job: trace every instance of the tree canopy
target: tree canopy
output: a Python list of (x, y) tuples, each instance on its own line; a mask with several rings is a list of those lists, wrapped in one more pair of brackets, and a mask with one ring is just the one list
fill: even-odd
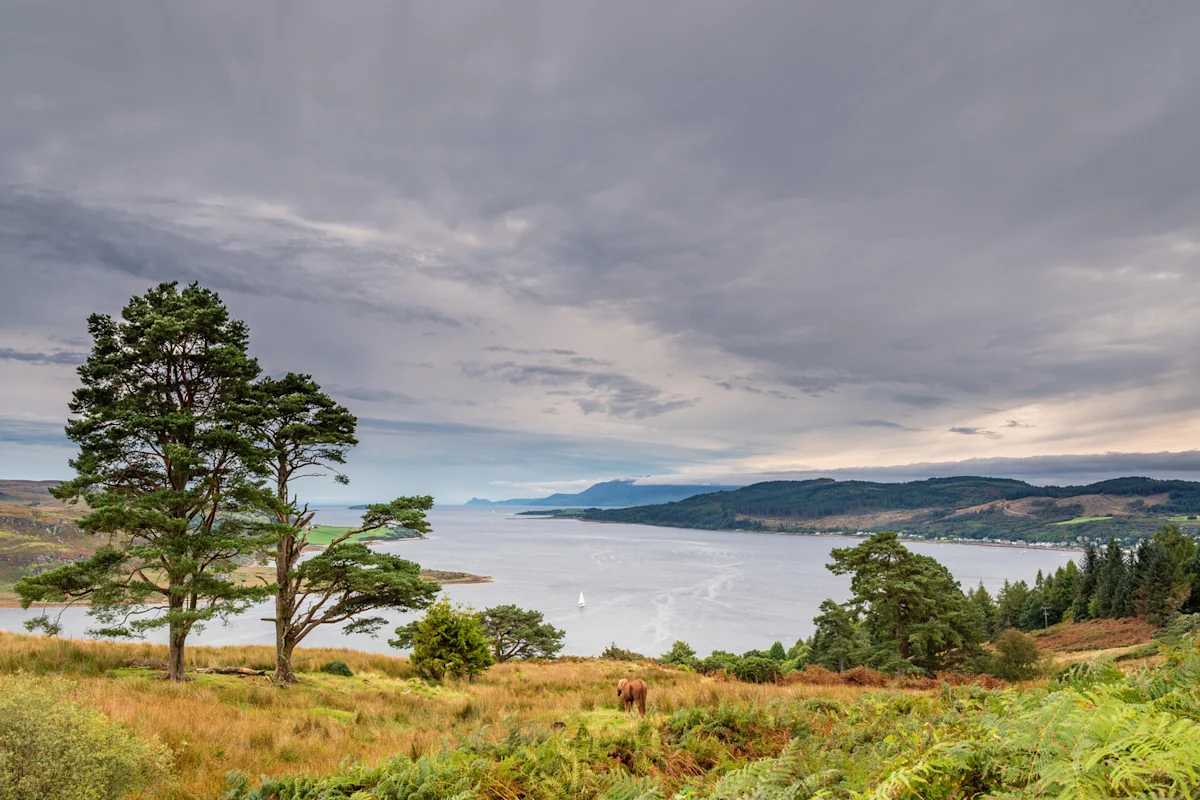
[(565, 632), (544, 621), (543, 612), (522, 609), (510, 604), (485, 609), (480, 616), (482, 624), (496, 662), (500, 663), (514, 659), (547, 658), (553, 657), (562, 650)]
[(985, 637), (984, 621), (976, 606), (969, 602), (948, 570), (933, 558), (913, 553), (903, 546), (894, 532), (882, 532), (869, 537), (856, 547), (831, 550), (832, 563), (827, 566), (836, 575), (850, 574), (852, 597), (848, 605), (862, 615), (864, 628), (873, 645), (886, 647), (917, 670), (936, 671), (960, 664), (977, 650)]

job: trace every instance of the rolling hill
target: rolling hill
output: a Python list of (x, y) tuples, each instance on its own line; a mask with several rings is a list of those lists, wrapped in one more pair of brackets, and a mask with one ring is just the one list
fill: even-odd
[(498, 501), (491, 501), (480, 498), (473, 498), (465, 505), (480, 506), (575, 507), (623, 507), (670, 503), (683, 500), (700, 494), (737, 489), (737, 486), (715, 485), (667, 485), (637, 484), (630, 480), (614, 480), (596, 484), (581, 492), (573, 494), (558, 493), (542, 498), (523, 498)]
[(1075, 545), (1114, 538), (1130, 543), (1170, 522), (1187, 529), (1200, 529), (1200, 482), (1133, 477), (1110, 480), (1084, 486), (1036, 486), (1018, 480), (965, 476), (899, 483), (821, 480), (763, 482), (734, 490), (699, 495), (675, 502), (620, 509), (591, 509), (569, 512), (571, 516), (588, 520), (708, 529), (749, 530), (788, 533), (847, 533), (895, 530), (916, 537), (986, 541), (1018, 541)]
[(54, 566), (94, 552), (98, 540), (78, 530), (74, 522), (88, 510), (84, 504), (73, 505), (54, 499), (48, 491), (57, 481), (0, 480), (0, 595), (32, 565)]

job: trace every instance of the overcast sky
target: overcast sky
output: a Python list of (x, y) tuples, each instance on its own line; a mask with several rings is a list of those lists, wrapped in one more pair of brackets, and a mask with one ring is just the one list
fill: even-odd
[(635, 474), (673, 482), (750, 482), (764, 475), (853, 474), (895, 479), (964, 472), (1075, 482), (1120, 474), (1198, 477), (1200, 437), (1200, 48), (1200, 4), (1193, 2), (637, 2), (56, 2), (7, 0), (0, 13), (0, 478), (69, 476), (63, 426), (91, 311), (110, 313), (160, 280), (198, 281), (216, 290), (252, 331), (252, 349), (268, 372), (306, 371), (359, 416), (361, 445), (350, 460), (351, 487), (313, 484), (315, 496), (360, 500), (430, 492), (443, 502), (532, 495)]

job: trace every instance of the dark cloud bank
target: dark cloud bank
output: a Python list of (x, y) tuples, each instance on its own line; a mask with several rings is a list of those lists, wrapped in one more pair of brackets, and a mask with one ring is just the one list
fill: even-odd
[(1200, 57), (1200, 6), (1190, 3), (808, 2), (332, 4), (166, 2), (147, 8), (119, 0), (102, 4), (13, 2), (0, 12), (0, 414), (10, 421), (0, 470), (16, 473), (33, 427), (58, 419), (71, 387), (60, 372), (80, 360), (82, 321), (162, 279), (198, 280), (219, 290), (252, 328), (267, 367), (312, 373), (364, 413), (420, 427), (420, 458), (395, 445), (396, 431), (365, 442), (375, 488), (414, 481), (465, 498), (492, 480), (567, 480), (638, 473), (748, 473), (759, 463), (917, 463), (870, 474), (912, 475), (1014, 470), (1056, 481), (1120, 473), (1191, 474), (1193, 456), (1041, 456), (1045, 453), (1182, 450), (1200, 445), (1195, 378), (1200, 368)]

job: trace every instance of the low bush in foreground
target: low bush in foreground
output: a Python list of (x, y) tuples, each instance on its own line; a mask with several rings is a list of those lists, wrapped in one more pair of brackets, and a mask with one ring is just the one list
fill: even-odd
[(344, 677), (353, 677), (354, 673), (347, 663), (341, 660), (332, 660), (322, 666), (321, 671), (328, 674)]
[(70, 683), (18, 674), (6, 676), (0, 684), (0, 800), (108, 800), (122, 797), (165, 777), (171, 760), (170, 751), (161, 744), (140, 739), (99, 712), (83, 706), (69, 698)]

